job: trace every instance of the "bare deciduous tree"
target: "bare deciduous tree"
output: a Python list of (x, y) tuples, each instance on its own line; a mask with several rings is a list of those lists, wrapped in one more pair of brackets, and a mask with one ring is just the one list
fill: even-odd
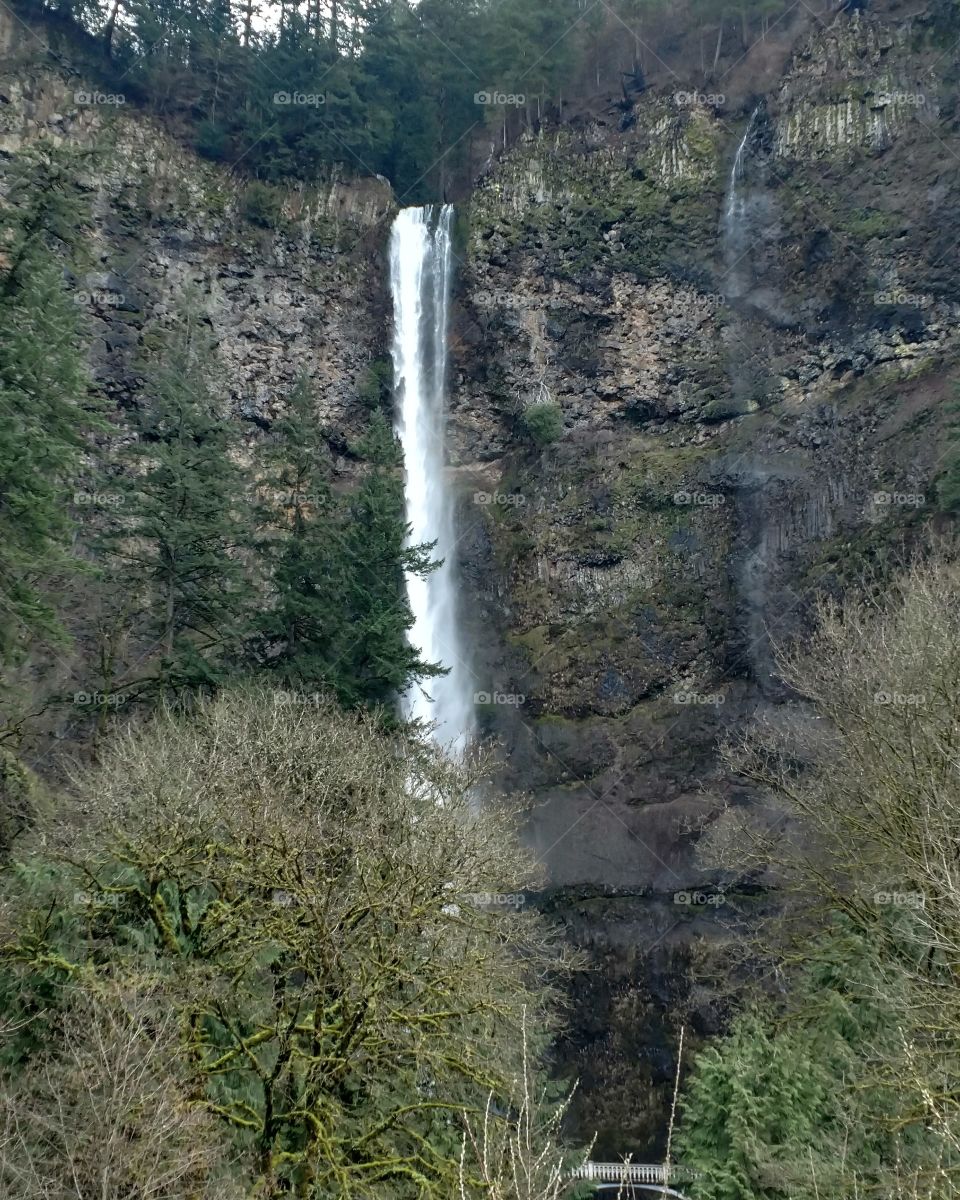
[(63, 1021), (62, 1044), (0, 1089), (0, 1191), (10, 1200), (178, 1200), (239, 1200), (239, 1192), (230, 1189), (217, 1147), (215, 1123), (205, 1111), (187, 1101), (187, 1079), (178, 1052), (179, 1034), (175, 1017), (161, 1006), (161, 997), (148, 991), (138, 995), (116, 985), (80, 988)]
[[(553, 982), (570, 957), (525, 898), (539, 871), (521, 847), (509, 805), (474, 803), (477, 770), (454, 763), (402, 733), (387, 734), (376, 717), (347, 714), (322, 698), (243, 690), (199, 705), (188, 718), (172, 713), (122, 736), (80, 788), (76, 820), (47, 833), (85, 897), (76, 917), (89, 932), (64, 968), (72, 981), (88, 969), (107, 969), (136, 992), (150, 963), (181, 1032), (180, 1050), (192, 1100), (215, 1121), (255, 1196), (449, 1198), (458, 1186), (459, 1154), (454, 1134), (462, 1111), (481, 1112), (489, 1093), (507, 1105), (523, 1061), (528, 1019), (545, 1036), (553, 1018)], [(48, 927), (41, 921), (9, 942), (7, 956), (27, 975), (38, 960), (47, 972), (63, 952), (42, 943)]]
[(799, 900), (792, 909), (809, 930), (818, 928), (817, 912), (837, 914), (868, 937), (877, 957), (865, 986), (898, 1022), (900, 1050), (866, 1047), (872, 1089), (885, 1096), (891, 1131), (908, 1146), (910, 1129), (938, 1134), (941, 1151), (917, 1167), (905, 1159), (887, 1183), (902, 1196), (954, 1195), (960, 1188), (956, 1165), (960, 1158), (960, 1093), (954, 1084), (960, 1049), (960, 565), (937, 552), (886, 587), (818, 606), (818, 629), (810, 644), (780, 650), (779, 674), (797, 692), (798, 704), (767, 713), (727, 752), (730, 762), (771, 799), (767, 813), (730, 808), (707, 835), (708, 855), (729, 868), (770, 866)]
[[(522, 1068), (515, 1090), (517, 1108), (505, 1123), (495, 1117), (496, 1097), (491, 1092), (481, 1119), (464, 1112), (465, 1130), (460, 1159), (458, 1200), (465, 1200), (477, 1194), (478, 1186), (489, 1200), (559, 1200), (569, 1192), (571, 1160), (561, 1150), (561, 1130), (564, 1117), (573, 1098), (572, 1094), (560, 1105), (550, 1105), (543, 1089), (537, 1089), (533, 1060), (529, 1048), (524, 1014)], [(578, 1161), (586, 1161), (589, 1153), (578, 1155)]]

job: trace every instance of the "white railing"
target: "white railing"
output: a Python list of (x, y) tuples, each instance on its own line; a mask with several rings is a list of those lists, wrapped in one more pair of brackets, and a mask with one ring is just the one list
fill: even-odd
[(666, 1184), (692, 1178), (692, 1173), (672, 1164), (669, 1168), (658, 1164), (618, 1163), (603, 1163), (587, 1161), (574, 1173), (574, 1177), (580, 1179), (614, 1183), (624, 1182)]

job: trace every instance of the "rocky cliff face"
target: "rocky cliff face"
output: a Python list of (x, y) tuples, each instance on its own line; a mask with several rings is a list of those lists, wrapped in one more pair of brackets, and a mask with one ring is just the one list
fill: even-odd
[[(949, 231), (960, 185), (954, 106), (956, 37), (945, 11), (904, 18), (889, 10), (831, 16), (803, 36), (777, 85), (738, 111), (661, 89), (521, 142), (483, 179), (470, 204), (455, 348), (454, 440), (463, 482), (463, 568), (472, 600), (479, 690), (489, 694), (485, 725), (505, 742), (504, 780), (533, 794), (530, 839), (548, 865), (553, 886), (549, 902), (605, 970), (579, 996), (580, 1016), (564, 1057), (588, 1084), (581, 1111), (610, 1149), (629, 1130), (642, 1142), (644, 1112), (663, 1073), (655, 1014), (669, 1028), (690, 1008), (700, 1029), (713, 1018), (684, 962), (697, 933), (722, 946), (757, 907), (758, 878), (705, 876), (696, 843), (723, 807), (750, 801), (719, 760), (717, 739), (783, 698), (773, 677), (772, 644), (801, 632), (816, 593), (836, 591), (937, 509), (937, 480), (950, 458), (948, 398), (960, 338), (956, 240)], [(524, 434), (525, 414), (542, 402), (560, 407), (564, 434), (540, 450)], [(746, 132), (741, 173), (731, 196), (734, 155)], [(687, 898), (699, 887), (714, 899), (701, 910)]]
[[(717, 1018), (696, 944), (702, 936), (714, 957), (765, 904), (770, 880), (709, 874), (697, 859), (697, 843), (725, 806), (752, 800), (720, 760), (718, 739), (784, 698), (772, 677), (771, 643), (802, 630), (815, 594), (840, 588), (937, 511), (937, 479), (953, 455), (948, 430), (960, 307), (955, 226), (960, 175), (954, 96), (959, 31), (949, 5), (904, 17), (891, 6), (815, 19), (779, 75), (757, 68), (770, 88), (735, 107), (683, 80), (586, 113), (519, 143), (493, 164), (459, 214), (462, 267), (455, 304), (451, 446), (461, 490), (460, 549), (482, 724), (504, 744), (502, 782), (531, 794), (530, 839), (551, 872), (544, 903), (601, 967), (577, 983), (572, 1031), (561, 1047), (561, 1066), (583, 1078), (578, 1118), (601, 1133), (598, 1156), (634, 1149), (645, 1158), (660, 1126), (674, 1027), (685, 1018), (701, 1031)], [(117, 103), (93, 102), (80, 77), (37, 59), (11, 24), (0, 27), (0, 181), (13, 179), (21, 154), (39, 137), (90, 151), (82, 178), (90, 198), (87, 274), (74, 282), (92, 323), (94, 381), (117, 406), (130, 403), (155, 321), (192, 288), (216, 333), (227, 400), (252, 437), (276, 415), (300, 370), (316, 383), (338, 470), (345, 472), (387, 338), (384, 246), (394, 198), (381, 180), (347, 180), (295, 191), (268, 190), (199, 162), (162, 129)], [(539, 447), (526, 432), (530, 407), (557, 405), (562, 436)], [(735, 152), (743, 141), (742, 169), (731, 190)]]
[[(68, 281), (86, 318), (92, 382), (110, 413), (132, 404), (141, 384), (143, 367), (158, 350), (158, 329), (186, 300), (204, 315), (217, 351), (216, 371), (224, 408), (237, 415), (248, 447), (284, 408), (286, 398), (301, 372), (312, 380), (327, 428), (334, 474), (348, 478), (356, 463), (352, 447), (368, 425), (371, 406), (385, 402), (382, 366), (389, 316), (383, 288), (382, 258), (395, 203), (390, 186), (383, 179), (332, 178), (321, 186), (290, 189), (268, 187), (200, 160), (159, 123), (137, 111), (122, 94), (106, 94), (71, 67), (65, 52), (43, 52), (40, 35), (0, 12), (0, 204), (5, 203), (37, 145), (60, 147), (68, 153), (85, 198), (86, 219), (75, 235), (81, 268)], [(44, 654), (29, 668), (41, 691), (69, 694), (85, 684), (71, 653)], [(52, 744), (71, 740), (79, 717), (61, 709), (47, 717), (24, 751), (50, 768)], [(69, 616), (82, 652), (91, 619), (79, 594)]]
[(9, 14), (0, 20), (0, 185), (6, 193), (30, 147), (38, 143), (68, 146), (79, 155), (81, 187), (89, 194), (89, 224), (77, 233), (89, 270), (73, 282), (78, 302), (88, 311), (93, 335), (92, 377), (112, 403), (127, 405), (137, 385), (137, 363), (151, 352), (150, 322), (164, 320), (191, 291), (215, 335), (227, 403), (254, 431), (278, 413), (294, 380), (304, 371), (314, 380), (332, 431), (345, 435), (362, 427), (367, 371), (382, 352), (385, 320), (380, 256), (395, 203), (388, 183), (380, 179), (332, 179), (322, 186), (292, 190), (267, 187), (201, 161), (158, 124), (133, 109), (122, 94), (103, 94), (61, 60), (57, 66), (38, 57), (37, 33), (18, 25)]

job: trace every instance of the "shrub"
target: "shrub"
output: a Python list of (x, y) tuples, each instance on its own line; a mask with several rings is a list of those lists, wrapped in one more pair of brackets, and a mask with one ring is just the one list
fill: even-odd
[(389, 402), (393, 385), (393, 367), (390, 359), (376, 359), (367, 366), (359, 386), (359, 396), (364, 405), (371, 410), (386, 408)]
[(527, 433), (537, 446), (543, 447), (558, 440), (563, 432), (563, 419), (560, 407), (552, 401), (542, 401), (529, 406), (524, 412), (522, 418)]
[(284, 225), (283, 204), (283, 195), (278, 189), (258, 181), (252, 181), (246, 188), (243, 194), (241, 209), (243, 216), (250, 222), (263, 228), (278, 229)]

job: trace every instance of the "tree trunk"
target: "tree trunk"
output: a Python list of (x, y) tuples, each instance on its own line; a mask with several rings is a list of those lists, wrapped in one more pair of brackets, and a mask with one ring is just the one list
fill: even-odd
[(196, 64), (198, 45), (198, 30), (200, 26), (200, 20), (198, 0), (191, 0), (189, 11), (189, 27), (187, 41), (187, 64), (192, 67)]
[(120, 0), (114, 0), (114, 2), (107, 21), (103, 31), (103, 40), (106, 55), (108, 59), (112, 57), (112, 41), (115, 30)]

